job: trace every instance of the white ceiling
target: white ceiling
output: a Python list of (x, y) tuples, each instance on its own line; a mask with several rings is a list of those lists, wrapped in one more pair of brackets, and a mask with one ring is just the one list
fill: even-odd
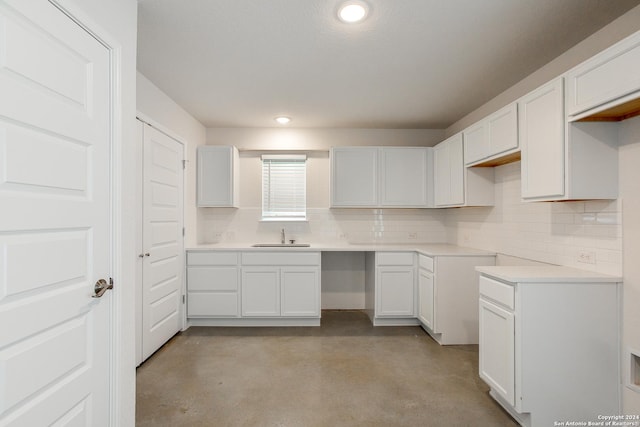
[(288, 114), (293, 120), (289, 127), (418, 128), (445, 128), (475, 109), (636, 5), (640, 0), (366, 0), (370, 7), (369, 18), (362, 23), (349, 25), (339, 21), (335, 15), (341, 0), (139, 0), (138, 70), (207, 127), (276, 127), (274, 116)]

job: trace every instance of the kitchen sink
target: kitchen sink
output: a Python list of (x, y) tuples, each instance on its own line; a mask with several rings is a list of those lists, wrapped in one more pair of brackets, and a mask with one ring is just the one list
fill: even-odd
[(285, 244), (279, 243), (259, 243), (257, 244), (253, 244), (252, 247), (278, 248), (297, 247), (310, 247), (310, 244), (306, 243), (283, 243)]

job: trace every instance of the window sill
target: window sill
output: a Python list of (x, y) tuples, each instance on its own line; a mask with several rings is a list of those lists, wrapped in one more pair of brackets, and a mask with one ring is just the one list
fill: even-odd
[(263, 218), (258, 222), (308, 222), (307, 218)]

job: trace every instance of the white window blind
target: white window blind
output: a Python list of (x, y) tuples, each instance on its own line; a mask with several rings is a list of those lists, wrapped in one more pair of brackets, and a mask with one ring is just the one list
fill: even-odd
[(306, 219), (306, 155), (262, 155), (262, 219)]

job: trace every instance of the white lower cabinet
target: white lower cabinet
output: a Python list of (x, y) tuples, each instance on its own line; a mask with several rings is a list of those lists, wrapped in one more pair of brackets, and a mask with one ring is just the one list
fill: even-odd
[(267, 317), (280, 316), (280, 269), (275, 267), (242, 267), (242, 316), (247, 317)]
[(319, 326), (320, 312), (321, 257), (319, 252), (301, 251), (222, 251), (192, 250), (187, 252), (187, 318), (192, 325), (211, 326), (232, 326), (236, 325), (255, 326), (270, 325), (293, 326)]
[(478, 274), (475, 266), (491, 266), (495, 264), (495, 256), (491, 255), (457, 256), (438, 256), (430, 257), (419, 253), (418, 258), (418, 318), (423, 327), (440, 345), (478, 344)]
[(369, 252), (365, 259), (366, 268), (365, 275), (365, 304), (370, 317), (374, 325), (398, 325), (417, 324), (416, 313), (416, 252)]
[(620, 378), (620, 279), (561, 267), (478, 267), (482, 274), (479, 281), (480, 338), (479, 347), (479, 375), (491, 388), (490, 395), (508, 411), (521, 425), (529, 427), (550, 426), (561, 421), (599, 422), (599, 416), (619, 413), (621, 383)]
[(418, 274), (418, 296), (419, 300), (418, 307), (418, 317), (422, 324), (428, 328), (434, 329), (434, 278), (432, 272), (421, 268)]
[(238, 317), (240, 313), (239, 286), (240, 274), (238, 252), (217, 252), (187, 251), (187, 317)]

